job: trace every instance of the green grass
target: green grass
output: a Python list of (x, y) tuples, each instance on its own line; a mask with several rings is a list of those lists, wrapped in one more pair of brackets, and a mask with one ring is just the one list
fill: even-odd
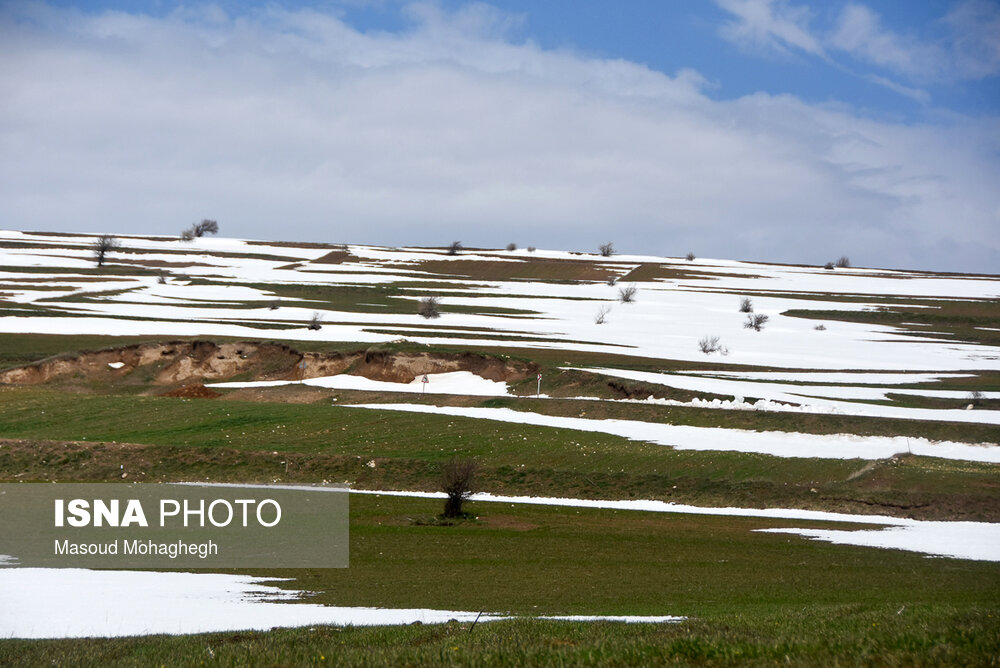
[(281, 586), (320, 592), (308, 602), (344, 605), (479, 610), (529, 616), (552, 614), (646, 614), (687, 616), (689, 620), (674, 624), (573, 623), (520, 619), (502, 622), (375, 628), (311, 627), (285, 630), (89, 640), (0, 640), (0, 664), (7, 665), (308, 665), (729, 665), (873, 665), (896, 666), (995, 665), (1000, 649), (1000, 570), (995, 563), (929, 558), (909, 553), (833, 545), (786, 535), (753, 532), (770, 526), (808, 526), (804, 522), (474, 503), (468, 506), (479, 518), (452, 526), (430, 526), (418, 520), (439, 511), (439, 502), (417, 499), (351, 496), (351, 568), (265, 572), (297, 579)]
[[(602, 498), (655, 498), (708, 505), (791, 506), (944, 518), (1000, 519), (1000, 482), (994, 465), (905, 456), (873, 464), (855, 460), (783, 458), (744, 453), (683, 451), (608, 435), (445, 416), (345, 408), (328, 404), (268, 403), (226, 400), (200, 400), (118, 395), (66, 394), (48, 389), (0, 389), (0, 438), (28, 440), (28, 447), (0, 447), (0, 476), (26, 475), (30, 479), (101, 479), (126, 462), (135, 479), (189, 479), (193, 477), (232, 480), (334, 480), (372, 488), (435, 489), (440, 462), (456, 454), (475, 457), (483, 464), (482, 488), (493, 492)], [(65, 460), (65, 446), (39, 447), (40, 440), (143, 444), (155, 448), (147, 451), (96, 451)], [(292, 461), (287, 474), (279, 462)], [(365, 465), (376, 459), (375, 469)]]

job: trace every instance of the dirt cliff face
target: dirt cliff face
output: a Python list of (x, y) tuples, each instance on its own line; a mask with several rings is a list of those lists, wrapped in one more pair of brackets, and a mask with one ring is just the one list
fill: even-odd
[(241, 380), (294, 380), (348, 373), (382, 381), (409, 383), (420, 375), (456, 371), (469, 371), (489, 380), (510, 382), (525, 379), (538, 370), (532, 364), (471, 353), (400, 352), (374, 349), (345, 353), (302, 353), (286, 345), (259, 342), (217, 343), (210, 341), (176, 341), (164, 343), (147, 343), (100, 351), (61, 355), (21, 367), (0, 371), (0, 384), (38, 384), (63, 380), (77, 380), (172, 386), (221, 381), (237, 377)]

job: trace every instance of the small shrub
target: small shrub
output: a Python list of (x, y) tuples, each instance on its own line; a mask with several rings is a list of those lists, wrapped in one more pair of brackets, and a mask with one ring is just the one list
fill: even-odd
[(157, 280), (158, 284), (166, 284), (167, 282), (167, 277), (165, 273), (161, 272), (158, 276)]
[(454, 457), (445, 463), (442, 468), (441, 479), (441, 488), (447, 495), (445, 502), (443, 517), (448, 518), (463, 517), (462, 504), (474, 492), (475, 477), (478, 467), (474, 459)]
[(637, 293), (637, 288), (633, 284), (619, 289), (619, 301), (622, 303), (632, 303), (635, 301), (635, 297)]
[(753, 307), (752, 300), (748, 297), (741, 297), (739, 311), (743, 313), (753, 313)]
[(720, 340), (718, 336), (704, 336), (699, 340), (698, 344), (700, 351), (706, 354), (710, 354), (715, 352), (721, 350)]
[(829, 270), (833, 270), (834, 268), (834, 263), (832, 262), (828, 262), (824, 265), (824, 269)]
[(847, 268), (851, 267), (851, 262), (847, 256), (841, 256), (836, 262), (836, 267), (841, 268)]
[(686, 256), (686, 260), (689, 261), (693, 261), (696, 257), (694, 253), (692, 252), (688, 252)]
[(98, 267), (102, 267), (106, 260), (108, 253), (120, 247), (118, 240), (114, 236), (108, 235), (103, 235), (98, 238), (93, 247), (94, 253), (94, 257)]
[(611, 312), (611, 305), (603, 305), (598, 311), (595, 317), (594, 322), (599, 325), (605, 323), (607, 315)]
[(279, 309), (280, 305), (280, 301), (276, 300), (275, 300), (271, 302), (270, 303), (268, 308), (271, 310), (275, 310)]
[(768, 315), (760, 314), (748, 314), (747, 319), (744, 323), (744, 328), (752, 329), (755, 331), (761, 331), (764, 325), (769, 319)]
[(608, 243), (601, 244), (598, 249), (601, 256), (605, 257), (609, 257), (615, 254), (615, 250), (612, 242), (606, 242)]
[(320, 330), (322, 327), (321, 323), (322, 319), (322, 313), (314, 312), (307, 326), (309, 330)]
[(432, 319), (440, 317), (439, 306), (440, 302), (440, 298), (435, 296), (428, 296), (421, 299), (418, 306), (418, 314), (427, 319)]
[(180, 240), (187, 242), (192, 241), (195, 237), (193, 228), (188, 228), (183, 231), (180, 235)]
[(454, 241), (448, 246), (447, 251), (447, 255), (457, 255), (459, 251), (463, 249), (463, 247), (460, 241)]
[(509, 243), (506, 247), (507, 252), (508, 251), (516, 251), (518, 246), (514, 243)]
[(529, 252), (535, 252), (536, 250), (536, 248), (532, 246), (528, 246), (526, 250)]
[(824, 331), (828, 328), (823, 324), (819, 324), (814, 327), (814, 330), (819, 331)]

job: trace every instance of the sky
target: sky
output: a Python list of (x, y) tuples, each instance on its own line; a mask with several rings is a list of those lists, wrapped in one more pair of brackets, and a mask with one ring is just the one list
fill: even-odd
[(588, 252), (611, 240), (619, 252), (816, 264), (847, 256), (858, 266), (1000, 273), (1000, 0), (845, 1), (707, 0), (697, 2), (546, 0), (400, 2), (391, 0), (181, 3), (152, 0), (0, 1), (0, 227), (7, 229), (171, 235), (204, 218), (216, 219), (224, 237), (441, 247), (459, 239), (466, 247), (532, 246)]

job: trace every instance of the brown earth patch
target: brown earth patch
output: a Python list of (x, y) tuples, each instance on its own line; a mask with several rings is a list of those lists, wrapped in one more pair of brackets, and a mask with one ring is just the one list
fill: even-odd
[(216, 391), (208, 388), (201, 384), (194, 384), (186, 385), (179, 388), (162, 394), (159, 396), (170, 397), (197, 398), (204, 398), (213, 399), (222, 396), (222, 393)]
[(329, 253), (319, 258), (310, 261), (313, 263), (324, 264), (340, 264), (351, 258), (351, 254), (345, 250), (334, 250)]
[(373, 348), (351, 352), (301, 352), (282, 344), (244, 341), (218, 344), (211, 340), (145, 343), (98, 351), (59, 355), (0, 372), (0, 384), (37, 384), (58, 381), (78, 382), (82, 379), (94, 381), (135, 385), (180, 386), (210, 381), (297, 380), (348, 373), (382, 381), (410, 383), (419, 375), (465, 370), (490, 380), (508, 382), (522, 380), (537, 372), (536, 365), (484, 354), (459, 353), (398, 352)]
[(444, 275), (460, 276), (483, 280), (519, 280), (584, 281), (606, 281), (621, 274), (621, 270), (615, 270), (604, 263), (586, 262), (571, 260), (542, 258), (538, 259), (531, 258), (523, 261), (449, 260), (427, 260), (414, 265), (413, 269)]

